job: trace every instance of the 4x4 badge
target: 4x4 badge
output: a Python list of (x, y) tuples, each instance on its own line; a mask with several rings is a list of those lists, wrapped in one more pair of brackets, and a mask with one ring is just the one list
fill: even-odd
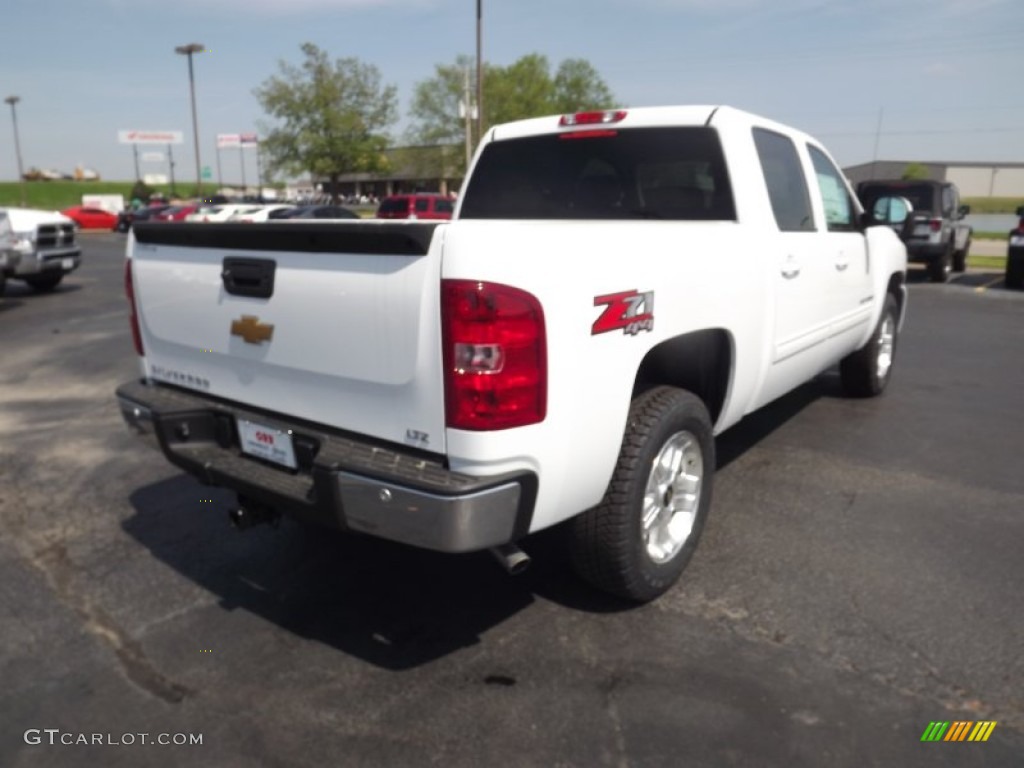
[(624, 334), (635, 335), (641, 331), (652, 331), (654, 320), (653, 309), (654, 291), (641, 293), (635, 290), (594, 297), (594, 306), (606, 306), (604, 310), (592, 326), (592, 335), (622, 329)]
[(258, 316), (243, 315), (240, 320), (232, 320), (230, 331), (231, 335), (238, 336), (242, 338), (246, 343), (253, 344), (259, 344), (265, 341), (270, 341), (273, 335), (274, 325), (260, 323)]

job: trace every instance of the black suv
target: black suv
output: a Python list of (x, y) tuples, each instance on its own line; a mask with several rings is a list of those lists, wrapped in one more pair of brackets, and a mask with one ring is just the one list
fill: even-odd
[(1024, 205), (1016, 209), (1016, 214), (1020, 219), (1017, 227), (1010, 231), (1005, 272), (1005, 284), (1007, 288), (1024, 289)]
[(965, 270), (971, 242), (972, 229), (961, 221), (969, 212), (969, 206), (961, 205), (957, 187), (953, 183), (923, 180), (871, 180), (858, 183), (857, 194), (865, 210), (873, 215), (875, 204), (882, 198), (903, 197), (911, 203), (913, 212), (897, 230), (907, 249), (909, 262), (926, 263), (930, 280), (944, 283), (952, 271), (961, 272)]

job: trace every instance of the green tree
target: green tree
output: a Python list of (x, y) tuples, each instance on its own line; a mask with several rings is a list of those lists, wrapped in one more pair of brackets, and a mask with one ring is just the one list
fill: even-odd
[(567, 59), (560, 64), (554, 78), (554, 94), (553, 103), (555, 113), (565, 113), (610, 107), (615, 106), (615, 100), (609, 88), (591, 64), (583, 59)]
[(300, 67), (279, 61), (279, 74), (268, 79), (253, 92), (264, 111), (279, 123), (263, 127), (264, 138), (261, 143), (269, 174), (279, 171), (295, 175), (305, 172), (331, 179), (332, 194), (337, 195), (337, 183), (341, 173), (386, 171), (383, 153), (389, 143), (387, 129), (397, 118), (396, 89), (391, 85), (382, 85), (378, 69), (353, 58), (342, 58), (331, 62), (327, 54), (312, 43), (305, 43), (301, 48), (305, 58)]
[(917, 162), (913, 162), (906, 165), (901, 176), (901, 180), (924, 180), (929, 178), (929, 172), (928, 168), (925, 164)]
[[(608, 86), (589, 62), (581, 59), (566, 59), (553, 74), (548, 59), (540, 54), (528, 54), (505, 68), (485, 64), (483, 78), (484, 126), (531, 117), (614, 106), (615, 100)], [(411, 109), (412, 124), (405, 138), (413, 144), (449, 145), (443, 160), (448, 167), (464, 173), (465, 153), (461, 146), (465, 139), (465, 120), (460, 115), (460, 103), (465, 101), (468, 80), (469, 100), (475, 101), (475, 65), (469, 57), (461, 56), (451, 65), (435, 65), (435, 76), (415, 85)], [(471, 139), (475, 146), (479, 139), (474, 132)]]

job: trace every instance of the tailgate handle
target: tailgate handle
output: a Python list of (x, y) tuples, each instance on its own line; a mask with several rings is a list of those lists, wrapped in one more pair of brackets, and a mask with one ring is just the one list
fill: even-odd
[(226, 257), (223, 261), (221, 275), (225, 291), (231, 295), (258, 298), (269, 298), (273, 295), (276, 261), (269, 259)]

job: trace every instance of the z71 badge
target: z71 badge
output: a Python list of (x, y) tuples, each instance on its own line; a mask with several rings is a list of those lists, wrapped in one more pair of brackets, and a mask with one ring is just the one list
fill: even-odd
[(654, 320), (653, 309), (654, 291), (641, 293), (635, 290), (595, 297), (593, 306), (605, 306), (605, 309), (592, 326), (592, 335), (622, 329), (624, 334), (635, 335), (642, 331), (652, 331)]

